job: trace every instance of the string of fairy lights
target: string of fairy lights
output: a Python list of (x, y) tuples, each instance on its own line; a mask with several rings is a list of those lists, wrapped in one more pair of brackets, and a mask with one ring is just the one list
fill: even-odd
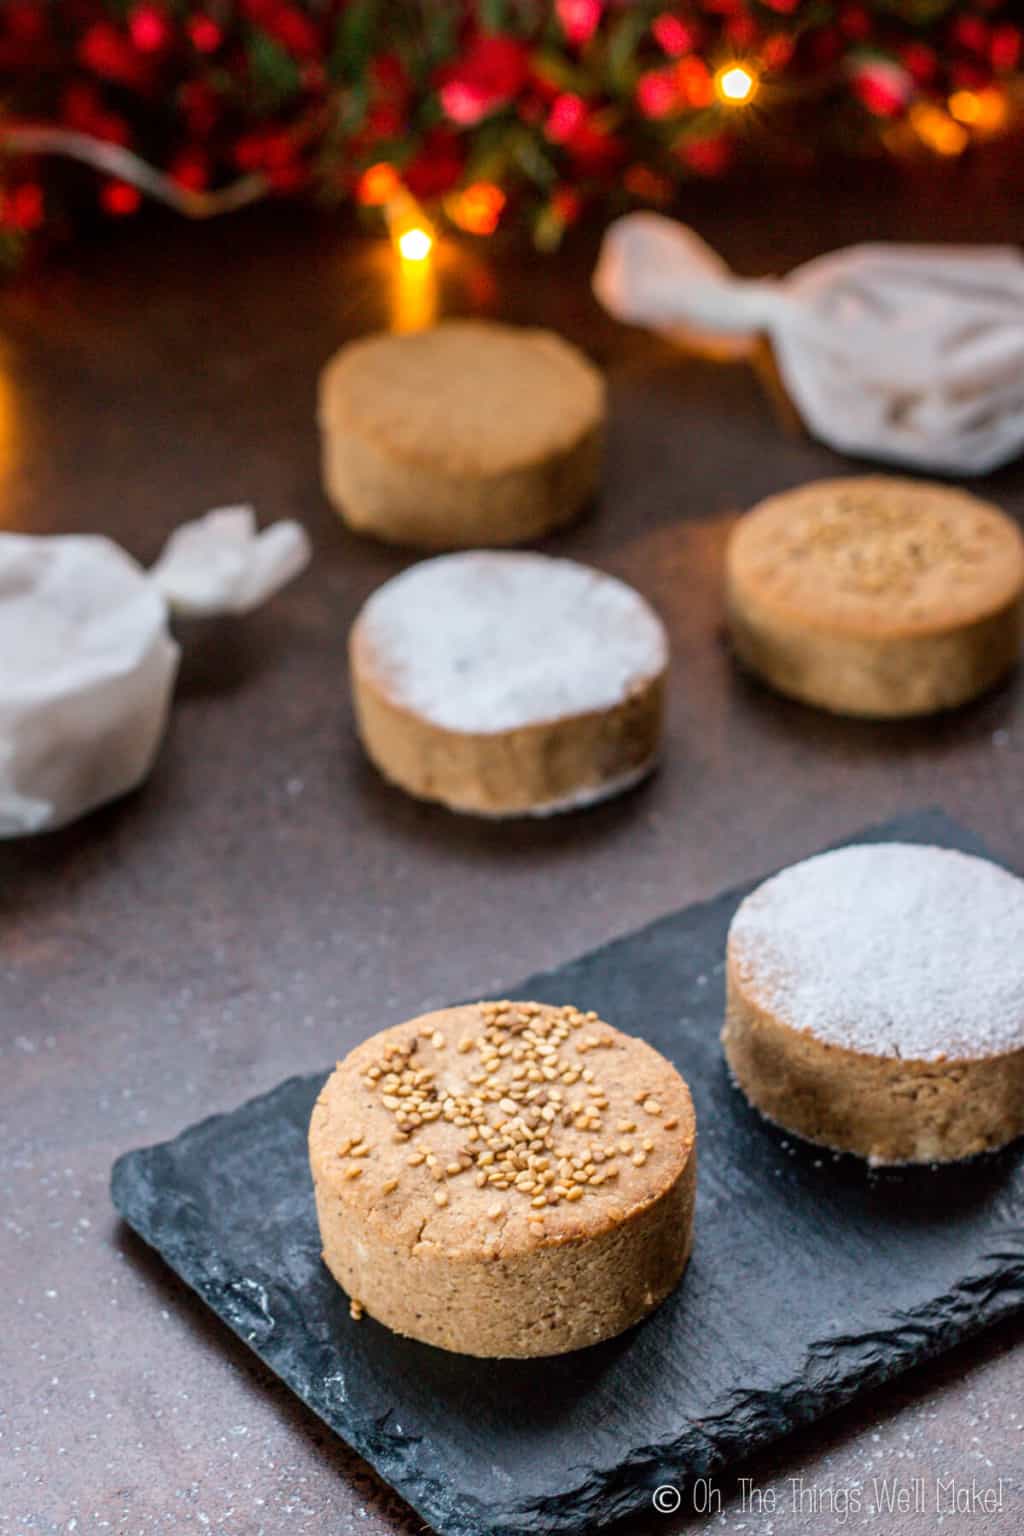
[[(357, 200), (365, 207), (381, 207), (392, 245), (404, 262), (424, 263), (431, 257), (437, 238), (434, 224), (418, 201), (402, 183), (398, 172), (389, 162), (377, 162), (362, 174), (357, 187)], [(506, 195), (497, 183), (481, 181), (472, 183), (445, 199), (444, 210), (451, 222), (468, 233), (484, 236), (494, 233), (506, 203)], [(757, 95), (760, 82), (759, 72), (752, 64), (737, 60), (722, 65), (712, 77), (717, 100), (732, 108), (742, 108), (752, 103)]]
[(526, 0), (515, 8), (467, 0), (459, 27), (441, 26), (442, 12), (394, 9), (358, 31), (353, 20), (369, 13), (361, 0), (256, 0), (216, 10), (203, 0), (84, 0), (65, 25), (28, 0), (0, 8), (0, 260), (14, 260), (37, 235), (65, 238), (92, 207), (122, 219), (153, 198), (190, 218), (205, 219), (266, 198), (302, 196), (365, 208), (368, 227), (385, 228), (404, 262), (427, 262), (446, 227), (485, 239), (503, 226), (528, 226), (538, 247), (551, 250), (584, 211), (670, 206), (689, 179), (721, 179), (744, 164), (800, 174), (821, 146), (900, 159), (957, 159), (989, 140), (1019, 138), (1024, 119), (1024, 25), (1017, 0), (773, 0), (634, 0)]

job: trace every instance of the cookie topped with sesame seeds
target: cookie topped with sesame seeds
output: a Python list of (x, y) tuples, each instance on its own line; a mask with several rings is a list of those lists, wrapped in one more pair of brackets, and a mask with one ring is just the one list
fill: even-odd
[(365, 1312), (399, 1332), (458, 1352), (484, 1356), (537, 1356), (563, 1352), (612, 1336), (639, 1320), (668, 1294), (681, 1274), (689, 1253), (695, 1179), (695, 1121), (689, 1090), (673, 1066), (644, 1042), (571, 1005), (494, 1001), (442, 1010), (383, 1031), (354, 1049), (329, 1078), (314, 1108), (310, 1128), (310, 1152), (325, 1262), (352, 1299), (354, 1317)]
[(874, 475), (817, 481), (770, 497), (739, 519), (732, 532), (726, 556), (726, 599), (734, 650), (743, 665), (782, 692), (837, 713), (875, 717), (913, 716), (959, 705), (996, 683), (1018, 660), (1024, 611), (1024, 538), (1015, 522), (998, 508), (953, 486), (898, 477)]

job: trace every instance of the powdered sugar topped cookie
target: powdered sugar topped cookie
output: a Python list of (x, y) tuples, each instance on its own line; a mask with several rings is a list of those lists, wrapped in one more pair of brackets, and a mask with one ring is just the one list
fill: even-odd
[(732, 925), (729, 942), (741, 973), (756, 971), (756, 994), (774, 1008), (784, 1010), (791, 1025), (844, 1048), (903, 1059), (936, 1060), (951, 1056), (978, 1057), (1024, 1046), (1024, 882), (988, 861), (951, 850), (904, 844), (883, 844), (843, 848), (799, 863), (764, 883), (742, 905)]
[(631, 689), (662, 673), (668, 661), (664, 627), (645, 600), (623, 582), (575, 562), (536, 554), (471, 552), (422, 562), (383, 586), (367, 602), (359, 619), (359, 642), (395, 701), (452, 731), (491, 732), (511, 730), (568, 715), (609, 708), (621, 702)]
[(384, 586), (368, 600), (352, 631), (350, 656), (360, 729), (370, 755), (386, 775), (418, 795), (486, 814), (534, 812), (587, 802), (635, 780), (652, 766), (660, 727), (662, 683), (669, 656), (665, 629), (649, 605), (625, 583), (574, 562), (534, 554), (474, 552), (421, 562)]
[(941, 848), (894, 843), (842, 848), (805, 861), (766, 881), (742, 903), (731, 925), (728, 948), (728, 1015), (724, 1039), (731, 1067), (748, 1097), (771, 1118), (816, 1141), (864, 1153), (877, 1161), (929, 1160), (963, 1156), (1004, 1142), (1024, 1130), (1024, 882), (986, 860)]

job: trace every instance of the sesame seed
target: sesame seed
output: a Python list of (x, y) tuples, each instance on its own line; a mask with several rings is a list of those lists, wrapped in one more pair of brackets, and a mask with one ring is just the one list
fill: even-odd
[[(445, 1034), (431, 1023), (410, 1031), (404, 1043), (384, 1045), (379, 1060), (366, 1069), (364, 1079), (393, 1118), (395, 1138), (407, 1142), (421, 1127), (441, 1120), (466, 1132), (459, 1151), (444, 1163), (437, 1154), (416, 1148), (406, 1159), (411, 1167), (425, 1166), (440, 1187), (434, 1194), (439, 1206), (448, 1203), (443, 1181), (471, 1170), (477, 1189), (513, 1190), (537, 1212), (564, 1199), (576, 1203), (590, 1187), (617, 1176), (613, 1158), (620, 1150), (633, 1157), (653, 1150), (648, 1137), (642, 1153), (634, 1151), (635, 1142), (604, 1141), (602, 1114), (612, 1106), (599, 1074), (582, 1063), (564, 1061), (558, 1051), (584, 1023), (592, 1027), (574, 1039), (582, 1053), (614, 1047), (616, 1039), (594, 1011), (584, 1013), (569, 1004), (557, 1011), (538, 1004), (479, 1003), (477, 1034), (462, 1034), (452, 1045), (467, 1060), (461, 1084), (445, 1084), (431, 1068), (411, 1066), (413, 1051), (422, 1038), (439, 1050), (445, 1047)], [(356, 1135), (339, 1155), (362, 1159), (373, 1149)], [(617, 1121), (619, 1132), (635, 1133), (636, 1122), (628, 1118)], [(636, 1097), (648, 1113), (656, 1102), (646, 1090)], [(567, 1091), (580, 1084), (580, 1102), (567, 1103)], [(399, 1186), (396, 1179), (387, 1184), (388, 1192)], [(567, 1145), (563, 1125), (570, 1128)], [(581, 1145), (577, 1138), (593, 1138)]]
[(643, 1104), (643, 1108), (646, 1113), (652, 1116), (659, 1116), (662, 1112), (662, 1106), (658, 1101), (652, 1098), (647, 1098)]
[(382, 1192), (385, 1196), (391, 1193), (398, 1187), (399, 1182), (397, 1178), (392, 1178), (387, 1180), (382, 1187)]
[(360, 1164), (356, 1163), (352, 1163), (346, 1169), (344, 1175), (345, 1179), (352, 1180), (360, 1176), (363, 1170)]
[(358, 1321), (364, 1316), (364, 1309), (362, 1303), (354, 1298), (350, 1299), (349, 1314), (353, 1321)]
[(434, 1203), (440, 1207), (447, 1206), (449, 1197), (446, 1189), (440, 1189), (434, 1192)]

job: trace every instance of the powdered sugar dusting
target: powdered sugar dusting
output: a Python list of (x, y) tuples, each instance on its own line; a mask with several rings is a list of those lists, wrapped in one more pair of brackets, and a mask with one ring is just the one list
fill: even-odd
[(574, 562), (531, 553), (469, 552), (423, 561), (383, 586), (367, 602), (358, 620), (360, 644), (395, 701), (446, 730), (488, 734), (616, 706), (636, 687), (656, 677), (668, 663), (668, 643), (662, 623), (642, 597), (621, 581)]
[(764, 883), (741, 904), (729, 932), (730, 959), (747, 991), (790, 1026), (830, 1044), (882, 1057), (932, 1061), (944, 1056), (974, 1059), (1024, 1047), (1024, 882), (985, 860), (945, 849), (893, 843), (844, 848), (800, 862)]

